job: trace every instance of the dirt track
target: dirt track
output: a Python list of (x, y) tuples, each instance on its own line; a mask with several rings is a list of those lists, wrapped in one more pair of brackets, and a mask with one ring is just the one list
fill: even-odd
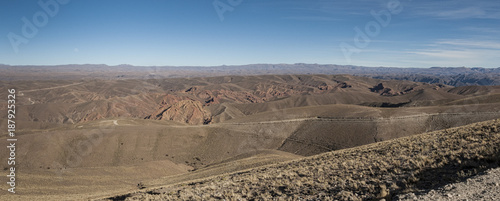
[[(205, 127), (225, 125), (246, 125), (265, 124), (288, 123), (293, 122), (316, 121), (341, 122), (367, 122), (369, 121), (382, 122), (400, 119), (411, 119), (421, 117), (430, 117), (442, 115), (454, 116), (467, 115), (474, 114), (469, 112), (464, 112), (462, 113), (441, 113), (423, 114), (402, 116), (383, 118), (384, 117), (379, 118), (375, 117), (360, 117), (348, 118), (342, 117), (338, 118), (328, 117), (327, 118), (323, 117), (299, 118), (295, 119), (275, 120), (268, 121), (248, 122), (240, 123), (236, 122), (220, 123), (204, 125), (188, 125), (170, 126), (173, 127), (179, 128), (188, 127)], [(480, 114), (485, 115), (498, 115), (500, 112), (480, 112)]]
[(45, 90), (49, 90), (54, 89), (67, 87), (72, 86), (83, 84), (85, 82), (78, 82), (80, 83), (75, 83), (66, 85), (51, 87), (39, 89), (27, 90), (20, 91), (19, 93), (31, 92)]

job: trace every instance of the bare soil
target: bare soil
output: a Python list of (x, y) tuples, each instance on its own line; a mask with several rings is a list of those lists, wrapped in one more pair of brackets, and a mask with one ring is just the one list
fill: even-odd
[[(262, 175), (249, 179), (254, 183), (243, 191), (231, 190), (235, 197), (228, 197), (217, 187), (220, 192), (210, 191), (212, 198), (257, 198), (263, 196), (298, 198), (321, 198), (325, 196), (335, 198), (342, 190), (353, 193), (349, 198), (375, 199), (372, 194), (382, 187), (376, 182), (388, 179), (373, 172), (397, 171), (389, 174), (394, 182), (385, 186), (393, 194), (424, 188), (407, 186), (403, 181), (422, 169), (441, 168), (458, 157), (460, 162), (469, 161), (469, 156), (452, 156), (432, 155), (438, 148), (447, 151), (446, 146), (439, 144), (429, 148), (426, 139), (415, 138), (415, 145), (407, 144), (402, 149), (388, 140), (500, 118), (499, 88), (494, 86), (478, 86), (456, 87), (439, 84), (418, 83), (409, 81), (382, 80), (346, 75), (261, 75), (257, 76), (226, 76), (197, 78), (141, 79), (102, 79), (98, 80), (62, 79), (0, 81), (0, 96), (6, 97), (6, 88), (16, 85), (16, 132), (19, 141), (16, 164), (19, 193), (13, 196), (0, 191), (0, 199), (13, 200), (72, 200), (109, 198), (117, 196), (124, 199), (132, 195), (141, 186), (152, 192), (137, 195), (159, 194), (155, 199), (189, 199), (190, 188), (201, 190), (207, 181), (219, 182), (220, 178), (229, 185), (238, 186), (243, 181), (228, 179), (241, 174)], [(420, 161), (418, 166), (389, 166), (378, 162), (384, 156), (399, 162)], [(375, 155), (364, 148), (358, 153), (351, 148), (377, 142), (383, 142), (376, 146), (384, 154)], [(5, 141), (6, 119), (0, 119), (1, 140)], [(289, 167), (274, 166), (268, 171), (251, 169), (277, 163)], [(359, 180), (357, 172), (372, 176), (374, 180)], [(426, 154), (416, 159), (412, 155), (415, 149)], [(7, 174), (8, 164), (0, 164), (1, 174)], [(6, 101), (0, 104), (0, 113), (6, 113)], [(185, 190), (189, 194), (171, 193), (176, 188)], [(273, 179), (281, 173), (292, 180)], [(328, 153), (299, 162), (299, 158)], [(350, 150), (354, 155), (343, 155), (340, 149)], [(460, 152), (470, 142), (467, 138), (461, 148), (455, 147)], [(360, 164), (354, 161), (371, 162), (379, 166)], [(0, 152), (0, 158), (8, 158), (8, 152)], [(469, 175), (484, 168), (471, 168), (475, 171), (463, 173)], [(344, 168), (354, 164), (354, 169)], [(339, 183), (342, 179), (350, 183)], [(404, 155), (398, 157), (398, 150)], [(480, 137), (480, 142), (488, 138)], [(288, 164), (283, 162), (296, 160)], [(330, 174), (338, 175), (334, 179)], [(424, 150), (414, 148), (421, 146)]]
[(489, 169), (500, 166), (500, 134), (499, 130), (500, 120), (493, 120), (460, 127), (438, 131), (347, 149), (322, 154), (306, 158), (263, 167), (195, 182), (185, 183), (159, 188), (148, 189), (114, 197), (109, 199), (142, 200), (208, 200), (212, 199), (241, 200), (296, 200), (300, 199), (313, 200), (368, 200), (383, 199), (390, 200), (398, 194), (416, 192), (438, 188), (450, 183), (457, 182)]
[(413, 201), (422, 200), (451, 201), (456, 200), (500, 200), (500, 168), (495, 168), (486, 171), (480, 174), (473, 177), (469, 178), (465, 181), (457, 183), (451, 183), (437, 189), (431, 190), (422, 194), (416, 193), (418, 194), (412, 193), (398, 196), (397, 199), (406, 201), (415, 200)]

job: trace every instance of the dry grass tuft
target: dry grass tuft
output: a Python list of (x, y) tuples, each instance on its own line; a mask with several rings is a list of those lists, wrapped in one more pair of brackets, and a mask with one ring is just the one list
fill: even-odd
[(460, 127), (454, 128), (348, 149), (331, 152), (289, 162), (254, 169), (248, 172), (223, 176), (196, 183), (167, 187), (155, 190), (160, 194), (152, 195), (144, 192), (134, 194), (126, 199), (161, 199), (174, 200), (178, 199), (189, 200), (211, 199), (248, 200), (256, 199), (263, 200), (291, 200), (302, 199), (339, 200), (357, 200), (390, 199), (397, 194), (420, 191), (440, 186), (450, 182), (456, 182), (490, 168), (500, 166), (500, 134), (498, 130), (500, 120), (493, 120)]

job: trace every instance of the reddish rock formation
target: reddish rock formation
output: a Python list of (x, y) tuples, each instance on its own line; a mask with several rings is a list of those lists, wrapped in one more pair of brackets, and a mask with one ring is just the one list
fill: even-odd
[(196, 124), (206, 124), (210, 123), (212, 118), (211, 113), (203, 109), (201, 102), (192, 100), (183, 100), (176, 103), (163, 111), (160, 115), (158, 119), (163, 119), (170, 120), (178, 122), (182, 122), (195, 125)]
[(209, 112), (204, 109), (202, 104), (200, 101), (189, 99), (186, 97), (179, 97), (171, 95), (167, 95), (162, 102), (162, 106), (153, 114), (146, 117), (147, 119), (168, 120), (196, 125), (199, 124), (207, 124), (211, 122), (212, 116)]
[(159, 109), (156, 113), (147, 117), (148, 118), (162, 120), (168, 120), (196, 125), (199, 124), (209, 124), (212, 120), (212, 116), (209, 112), (204, 109), (200, 101), (192, 100), (186, 99), (188, 100), (182, 100), (177, 102), (172, 105), (165, 105)]
[(352, 87), (344, 82), (338, 82), (332, 85), (323, 83), (318, 86), (313, 84), (307, 85), (269, 84), (258, 83), (254, 88), (238, 90), (222, 89), (207, 89), (202, 86), (191, 86), (184, 90), (172, 91), (171, 94), (167, 94), (163, 97), (158, 110), (145, 118), (147, 119), (168, 120), (191, 124), (206, 124), (212, 121), (212, 114), (203, 107), (225, 102), (236, 103), (261, 103), (295, 95), (316, 93), (327, 93), (340, 88), (348, 88)]

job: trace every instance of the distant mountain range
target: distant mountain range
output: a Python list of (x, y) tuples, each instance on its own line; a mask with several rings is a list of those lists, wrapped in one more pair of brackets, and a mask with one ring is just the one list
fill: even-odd
[(368, 67), (344, 65), (322, 64), (313, 64), (298, 63), (294, 64), (255, 64), (231, 66), (142, 66), (123, 65), (111, 66), (101, 64), (65, 65), (47, 66), (22, 66), (0, 65), (0, 80), (4, 81), (15, 80), (46, 80), (89, 79), (155, 79), (181, 77), (202, 77), (236, 75), (266, 75), (273, 74), (277, 75), (284, 74), (345, 74), (368, 77), (379, 79), (406, 80), (420, 82), (445, 84), (455, 86), (480, 85), (500, 85), (500, 68), (489, 68), (445, 67), (417, 68), (377, 67)]

